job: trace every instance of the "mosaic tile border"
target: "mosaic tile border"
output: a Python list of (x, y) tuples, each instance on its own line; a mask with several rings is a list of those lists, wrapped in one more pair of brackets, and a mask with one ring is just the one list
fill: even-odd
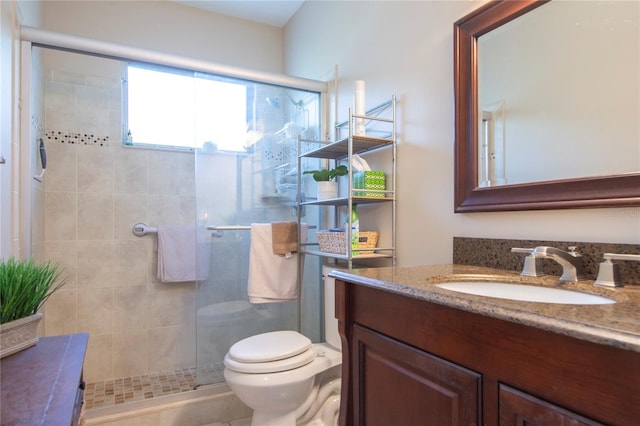
[(140, 401), (162, 396), (191, 391), (196, 388), (196, 368), (184, 368), (170, 372), (153, 374), (142, 376), (137, 376), (92, 383), (87, 383), (84, 393), (85, 408), (88, 410), (96, 408), (110, 407), (130, 402)]
[(86, 133), (65, 132), (61, 131), (49, 130), (45, 132), (45, 138), (47, 142), (60, 143), (64, 144), (77, 145), (108, 146), (110, 146), (110, 140), (109, 136), (102, 136)]
[[(603, 259), (603, 253), (615, 253), (640, 254), (640, 245), (630, 244), (578, 242), (531, 240), (498, 239), (461, 237), (453, 237), (453, 263), (488, 267), (521, 272), (524, 262), (524, 254), (511, 252), (512, 247), (532, 248), (538, 246), (551, 246), (565, 249), (571, 246), (576, 246), (578, 251), (583, 256), (586, 279), (595, 280), (598, 272), (599, 264)], [(636, 262), (617, 261), (620, 273), (624, 280), (626, 285), (640, 285), (640, 269)], [(561, 276), (562, 269), (556, 262), (546, 259), (540, 259), (540, 266), (545, 274)]]

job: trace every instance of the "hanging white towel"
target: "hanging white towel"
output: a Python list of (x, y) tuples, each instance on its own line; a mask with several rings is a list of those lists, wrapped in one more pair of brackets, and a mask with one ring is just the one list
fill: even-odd
[(196, 246), (196, 228), (192, 226), (166, 225), (159, 225), (157, 230), (158, 240), (158, 277), (161, 282), (182, 282), (200, 280), (208, 279), (210, 248), (210, 240)]
[[(254, 303), (262, 303), (281, 302), (295, 300), (298, 295), (297, 283), (298, 279), (298, 253), (293, 253), (288, 257), (274, 254), (272, 246), (272, 224), (251, 224), (251, 237), (248, 284), (249, 302)], [(305, 240), (307, 227), (303, 225), (301, 235)]]

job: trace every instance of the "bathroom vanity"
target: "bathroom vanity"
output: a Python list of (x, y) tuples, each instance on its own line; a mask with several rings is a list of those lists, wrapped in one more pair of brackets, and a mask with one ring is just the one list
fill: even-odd
[(523, 302), (456, 293), (434, 286), (439, 282), (493, 276), (507, 281), (558, 286), (556, 277), (529, 279), (515, 273), (486, 268), (456, 265), (403, 267), (355, 270), (350, 273), (336, 271), (336, 310), (343, 347), (341, 425), (557, 425), (636, 425), (640, 416), (640, 287), (629, 286), (618, 289), (595, 288), (591, 281), (561, 285), (576, 290), (602, 294), (615, 300), (615, 304), (589, 306)]

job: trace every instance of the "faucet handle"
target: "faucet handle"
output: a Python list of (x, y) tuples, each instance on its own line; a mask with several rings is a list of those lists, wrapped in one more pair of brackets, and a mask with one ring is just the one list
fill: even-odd
[(511, 252), (516, 253), (523, 253), (530, 254), (535, 250), (532, 248), (525, 248), (513, 247), (512, 249), (511, 247)]
[(606, 260), (617, 260), (636, 261), (640, 262), (640, 254), (624, 254), (608, 253), (604, 253), (602, 257)]
[(618, 266), (609, 259), (605, 259), (599, 266), (598, 275), (594, 283), (594, 285), (604, 286), (609, 287), (618, 287), (623, 286), (620, 277)]
[(578, 247), (576, 246), (568, 246), (568, 254), (574, 257), (581, 257), (582, 255), (577, 250)]
[(640, 255), (628, 254), (604, 253), (603, 256), (604, 260), (600, 263), (599, 268), (598, 275), (594, 283), (596, 285), (611, 287), (619, 287), (624, 285), (621, 281), (619, 270), (617, 264), (613, 263), (613, 260), (640, 261)]
[(520, 276), (540, 277), (546, 275), (543, 273), (538, 271), (537, 264), (537, 258), (531, 255), (535, 250), (532, 248), (525, 248), (513, 247), (510, 252), (517, 253), (521, 253), (528, 254), (524, 260), (524, 265)]

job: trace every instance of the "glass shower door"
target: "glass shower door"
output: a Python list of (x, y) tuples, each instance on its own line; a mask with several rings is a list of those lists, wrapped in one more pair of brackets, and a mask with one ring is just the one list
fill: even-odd
[[(232, 344), (246, 337), (263, 332), (288, 329), (297, 330), (301, 328), (299, 301), (272, 303), (250, 303), (247, 291), (252, 223), (267, 223), (277, 221), (296, 221), (297, 173), (297, 137), (301, 134), (313, 137), (319, 133), (319, 94), (296, 90), (286, 90), (281, 87), (246, 82), (246, 131), (240, 136), (244, 141), (240, 149), (230, 149), (218, 140), (206, 140), (196, 151), (196, 194), (199, 267), (208, 269), (208, 279), (197, 282), (196, 323), (196, 361), (198, 385), (222, 382), (223, 358)], [(310, 320), (305, 320), (304, 328), (320, 332), (319, 312), (308, 312)], [(311, 290), (309, 294), (318, 292), (319, 282), (310, 281)], [(318, 269), (316, 265), (305, 266), (306, 273)], [(321, 305), (319, 300), (315, 305), (319, 311)]]

